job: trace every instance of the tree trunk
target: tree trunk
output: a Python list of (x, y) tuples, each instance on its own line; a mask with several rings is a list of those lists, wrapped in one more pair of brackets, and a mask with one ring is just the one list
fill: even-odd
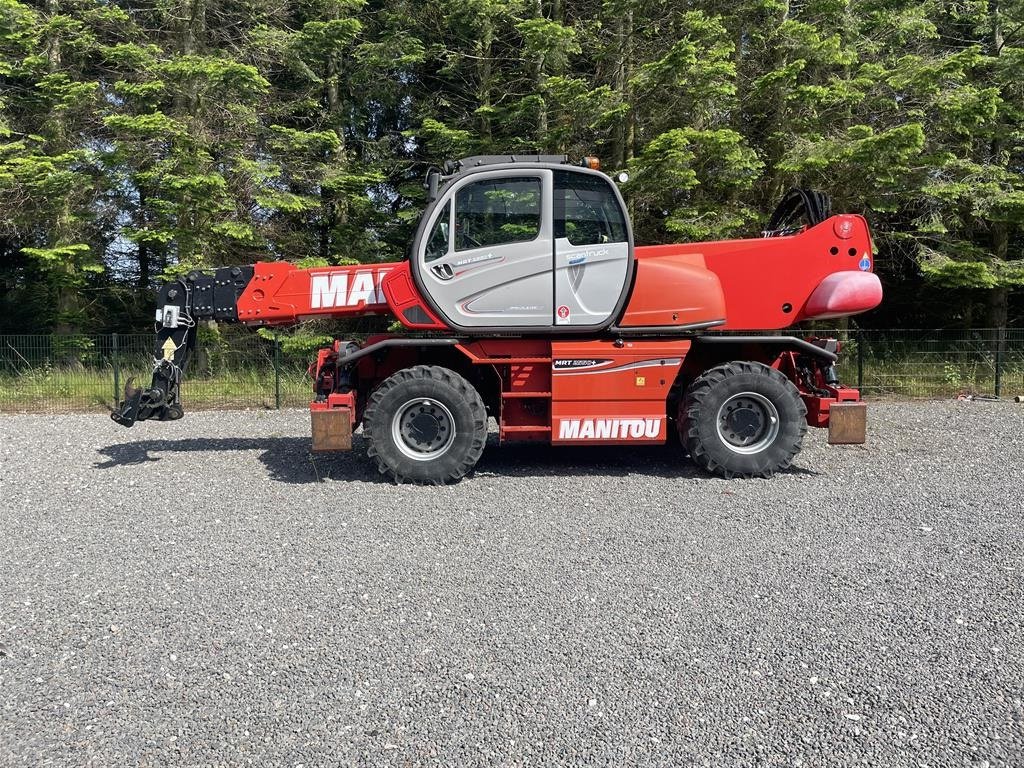
[[(50, 32), (46, 41), (46, 50), (47, 72), (54, 75), (60, 71), (62, 64), (61, 39), (58, 32)], [(66, 140), (63, 120), (55, 114), (52, 122), (53, 128), (52, 142), (60, 149), (64, 149)], [(59, 0), (46, 0), (46, 13), (50, 19), (60, 14)]]
[(633, 9), (631, 8), (626, 12), (625, 29), (625, 48), (623, 58), (624, 97), (628, 105), (624, 141), (624, 152), (620, 168), (625, 167), (634, 159), (636, 135), (636, 112), (631, 81), (634, 39)]
[[(179, 53), (184, 56), (191, 55), (202, 48), (206, 29), (206, 0), (181, 0), (180, 4), (177, 9), (177, 48)], [(195, 94), (187, 94), (182, 90), (177, 90), (174, 99), (174, 106), (177, 112), (191, 114), (195, 107)]]
[[(69, 335), (78, 332), (76, 319), (81, 306), (79, 293), (75, 284), (77, 268), (71, 256), (55, 268), (53, 273), (56, 310), (54, 332), (60, 335)], [(72, 218), (68, 195), (64, 194), (55, 218), (50, 227), (47, 238), (50, 248), (67, 243), (69, 224)], [(46, 51), (47, 71), (51, 74), (59, 73), (63, 65), (60, 34), (53, 31), (46, 40)], [(58, 151), (65, 149), (67, 144), (67, 134), (62, 113), (58, 109), (53, 113), (51, 141)], [(73, 346), (63, 346), (58, 352), (61, 363), (65, 365), (79, 364)], [(51, 18), (60, 14), (59, 0), (46, 0), (46, 14)]]
[[(1009, 290), (1008, 286), (997, 286), (989, 291), (987, 318), (987, 325), (993, 329), (1001, 329), (1007, 327)], [(1009, 246), (1008, 226), (1002, 222), (991, 222), (991, 241), (992, 251), (996, 261), (1003, 261), (1007, 258)]]
[(484, 150), (489, 149), (491, 137), (491, 124), (489, 110), (492, 105), (491, 93), (492, 89), (492, 50), (494, 29), (493, 28), (493, 19), (485, 12), (482, 17), (480, 36), (477, 46), (478, 62), (477, 66), (478, 84), (477, 100), (482, 110), (479, 117), (478, 129)]
[(179, 21), (181, 25), (179, 35), (179, 49), (182, 54), (187, 55), (193, 54), (200, 48), (205, 37), (206, 25), (206, 0), (182, 0), (179, 10)]
[[(1008, 308), (1009, 288), (1005, 286), (997, 286), (989, 291), (987, 311), (987, 325), (991, 328), (996, 339), (1001, 338), (1000, 330), (1006, 327), (1008, 319)], [(1009, 232), (1007, 223), (993, 220), (990, 224), (992, 254), (997, 263), (1007, 260), (1009, 248)], [(1000, 10), (998, 0), (994, 0), (990, 5), (991, 40), (991, 56), (999, 57), (1004, 44)], [(1004, 144), (998, 135), (992, 140), (990, 149), (993, 163), (999, 165), (1006, 165), (1002, 158)]]
[[(46, 48), (48, 72), (52, 74), (58, 71), (60, 67), (61, 61), (60, 38), (58, 34), (51, 33), (48, 39)], [(51, 18), (59, 14), (60, 10), (58, 0), (47, 0), (46, 5), (46, 13)]]
[(998, 0), (994, 0), (990, 3), (991, 41), (992, 48), (991, 55), (995, 57), (1000, 56), (1004, 43), (1004, 35), (1002, 29), (1002, 24), (1001, 13)]
[[(626, 100), (625, 51), (625, 25), (624, 14), (616, 14), (614, 26), (615, 44), (615, 57), (612, 75), (612, 85), (614, 93), (624, 104)], [(626, 119), (619, 119), (613, 130), (610, 164), (613, 170), (622, 167), (625, 154), (626, 128)]]
[(1009, 289), (1006, 287), (997, 287), (989, 290), (986, 323), (992, 331), (994, 336), (998, 335), (999, 329), (1003, 329), (1007, 326), (1008, 318), (1008, 305)]
[(139, 272), (138, 287), (141, 292), (147, 292), (150, 286), (152, 267), (151, 269), (152, 262), (149, 247), (145, 242), (140, 242), (137, 247), (137, 257), (139, 268)]
[[(150, 284), (152, 267), (152, 256), (149, 244), (143, 241), (137, 244), (137, 260), (139, 267), (138, 287), (141, 292), (148, 292)], [(147, 197), (146, 193), (142, 188), (138, 188), (139, 204), (138, 209), (138, 222), (140, 230), (146, 227), (146, 211)]]
[[(344, 102), (341, 91), (341, 67), (337, 56), (331, 53), (326, 60), (325, 85), (324, 96), (328, 122), (339, 141), (337, 147), (327, 162), (337, 168), (344, 167), (347, 161), (344, 127)], [(328, 259), (337, 251), (334, 240), (336, 227), (347, 223), (347, 208), (344, 200), (339, 200), (337, 192), (321, 187), (321, 197), (323, 208), (323, 219), (321, 223), (319, 248), (321, 258)]]
[[(763, 127), (766, 136), (770, 136), (775, 132), (783, 136), (789, 122), (786, 95), (781, 85), (775, 85), (766, 123)], [(772, 169), (772, 178), (768, 203), (774, 203), (781, 199), (784, 189), (788, 186), (780, 173), (776, 169), (787, 148), (785, 143), (777, 138), (766, 141), (769, 156), (767, 166)], [(774, 41), (772, 70), (777, 72), (785, 67), (789, 62), (789, 56), (783, 47)], [(790, 17), (790, 3), (786, 0), (780, 4), (781, 15), (777, 24), (783, 24)]]
[[(180, 0), (174, 8), (173, 22), (176, 26), (174, 43), (180, 56), (189, 56), (204, 48), (206, 25), (206, 0)], [(202, 214), (195, 208), (182, 204), (177, 212), (178, 234), (175, 241), (178, 263), (194, 266), (202, 260), (203, 246), (201, 234), (202, 228)], [(173, 116), (191, 130), (198, 131), (195, 118), (198, 104), (198, 95), (194, 85), (190, 89), (180, 87), (175, 89), (173, 100)], [(170, 138), (167, 156), (174, 156), (178, 139)]]
[[(547, 103), (543, 93), (543, 85), (545, 74), (545, 62), (543, 54), (538, 56), (534, 64), (534, 88), (539, 100), (538, 121), (536, 136), (536, 145), (538, 153), (543, 153), (548, 149), (547, 140), (549, 125)], [(542, 0), (536, 0), (535, 14), (537, 18), (543, 18)]]

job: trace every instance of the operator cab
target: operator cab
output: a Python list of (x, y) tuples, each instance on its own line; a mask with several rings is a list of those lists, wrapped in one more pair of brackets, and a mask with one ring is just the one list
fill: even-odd
[(634, 271), (632, 234), (622, 197), (610, 179), (599, 171), (568, 165), (565, 156), (476, 156), (459, 161), (450, 175), (431, 174), (427, 179), (432, 199), (421, 219), (411, 257), (413, 278), (433, 310), (454, 328), (470, 331), (513, 330), (520, 332), (591, 331), (609, 326), (621, 312)]

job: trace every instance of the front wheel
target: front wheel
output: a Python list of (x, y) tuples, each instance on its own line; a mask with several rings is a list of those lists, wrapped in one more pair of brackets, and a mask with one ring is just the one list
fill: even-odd
[(807, 428), (806, 407), (793, 383), (776, 369), (755, 362), (731, 362), (708, 369), (688, 387), (681, 404), (677, 423), (681, 440), (693, 461), (704, 469), (725, 477), (767, 477), (790, 466), (800, 448)]
[(381, 383), (371, 395), (363, 417), (364, 433), (369, 439), (369, 455), (376, 460), (380, 472), (391, 476), (398, 482), (430, 483), (439, 484), (457, 481), (473, 469), (482, 454), (487, 438), (487, 412), (478, 392), (460, 375), (448, 369), (434, 366), (417, 366), (397, 372)]

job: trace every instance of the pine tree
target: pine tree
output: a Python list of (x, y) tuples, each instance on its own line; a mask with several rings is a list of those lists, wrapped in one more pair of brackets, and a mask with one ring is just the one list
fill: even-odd
[(880, 268), (893, 296), (930, 287), (954, 298), (951, 322), (1006, 324), (1024, 278), (1020, 252), (1024, 241), (1024, 99), (1019, 86), (1024, 18), (1021, 0), (975, 0), (957, 4), (885, 0), (857, 3), (829, 0), (702, 0), (511, 0), (170, 0), (155, 4), (0, 0), (0, 282), (5, 316), (66, 332), (143, 310), (157, 278), (197, 267), (280, 258), (307, 263), (390, 260), (404, 256), (425, 197), (421, 182), (427, 168), (467, 154), (536, 152), (599, 155), (607, 171), (629, 170), (627, 197), (639, 243), (754, 235), (784, 190), (795, 185), (825, 188), (840, 209), (865, 212), (876, 230)]

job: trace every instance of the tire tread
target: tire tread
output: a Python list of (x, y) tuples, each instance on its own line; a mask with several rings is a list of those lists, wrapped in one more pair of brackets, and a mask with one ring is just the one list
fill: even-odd
[[(452, 370), (438, 366), (418, 365), (397, 371), (378, 385), (368, 399), (363, 416), (363, 430), (369, 444), (367, 454), (376, 464), (378, 471), (384, 475), (390, 475), (396, 483), (407, 483), (440, 485), (457, 482), (473, 470), (480, 458), (486, 445), (487, 429), (487, 413), (482, 399), (477, 391), (464, 377)], [(407, 381), (427, 380), (442, 383), (454, 389), (470, 408), (473, 424), (473, 435), (467, 451), (455, 466), (436, 476), (423, 478), (412, 477), (398, 467), (390, 464), (378, 449), (373, 426), (379, 417), (381, 403), (389, 392)]]
[[(789, 468), (801, 448), (802, 441), (807, 429), (806, 416), (806, 407), (796, 388), (785, 375), (776, 369), (760, 363), (749, 361), (733, 361), (710, 368), (695, 379), (687, 389), (681, 402), (677, 422), (681, 441), (693, 462), (707, 471), (729, 479), (739, 477), (748, 479), (756, 477), (767, 478), (779, 471)], [(698, 418), (707, 401), (715, 396), (715, 392), (721, 384), (731, 378), (740, 375), (765, 376), (782, 385), (800, 417), (797, 427), (798, 432), (783, 456), (773, 461), (763, 461), (759, 467), (737, 469), (721, 465), (709, 454), (704, 436), (700, 432)]]

